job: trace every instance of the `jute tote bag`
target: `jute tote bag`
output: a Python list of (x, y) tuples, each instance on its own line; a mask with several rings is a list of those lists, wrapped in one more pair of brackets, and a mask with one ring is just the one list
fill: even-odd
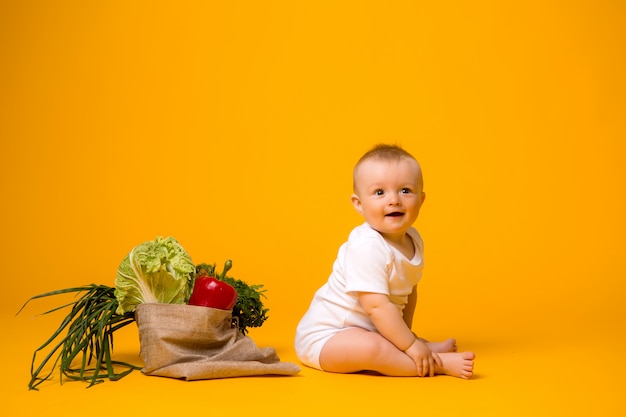
[(198, 306), (154, 303), (145, 303), (137, 306), (135, 317), (139, 332), (140, 344), (140, 353), (145, 365), (141, 372), (147, 375), (159, 376), (190, 380), (211, 379), (263, 375), (293, 375), (300, 372), (300, 367), (294, 363), (282, 362), (272, 347), (259, 348), (250, 337), (242, 334), (237, 327), (232, 324), (232, 315), (231, 311)]

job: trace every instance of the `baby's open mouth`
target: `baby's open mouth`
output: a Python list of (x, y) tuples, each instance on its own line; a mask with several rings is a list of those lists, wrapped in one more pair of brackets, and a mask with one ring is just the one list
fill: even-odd
[(404, 215), (404, 213), (400, 212), (391, 212), (393, 213), (389, 213), (385, 216), (394, 217), (399, 217)]

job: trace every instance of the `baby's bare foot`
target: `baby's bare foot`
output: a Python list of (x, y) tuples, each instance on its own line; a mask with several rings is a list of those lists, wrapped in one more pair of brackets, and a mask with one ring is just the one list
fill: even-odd
[(475, 354), (472, 352), (462, 352), (460, 353), (452, 352), (440, 353), (438, 354), (442, 362), (443, 366), (438, 368), (436, 373), (448, 375), (470, 380), (473, 374), (473, 369)]
[(441, 342), (428, 342), (427, 344), (431, 351), (436, 353), (457, 352), (457, 347), (455, 338), (451, 338)]

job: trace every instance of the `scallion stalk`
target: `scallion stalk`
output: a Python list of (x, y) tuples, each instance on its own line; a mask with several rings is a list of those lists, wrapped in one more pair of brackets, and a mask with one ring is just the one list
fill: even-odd
[[(72, 308), (51, 336), (38, 348), (34, 351), (31, 367), (31, 378), (28, 385), (30, 389), (37, 390), (39, 385), (52, 378), (55, 368), (59, 366), (61, 384), (64, 376), (69, 379), (89, 382), (88, 388), (107, 379), (117, 380), (142, 367), (112, 359), (114, 333), (134, 321), (134, 313), (130, 312), (121, 315), (116, 313), (118, 302), (115, 296), (113, 287), (92, 284), (84, 286), (69, 288), (50, 292), (31, 297), (18, 312), (18, 315), (29, 302), (36, 299), (69, 293), (84, 294), (76, 301), (57, 307), (41, 314), (49, 314), (65, 308)], [(39, 354), (44, 354), (42, 360)], [(125, 369), (118, 372), (118, 368)]]

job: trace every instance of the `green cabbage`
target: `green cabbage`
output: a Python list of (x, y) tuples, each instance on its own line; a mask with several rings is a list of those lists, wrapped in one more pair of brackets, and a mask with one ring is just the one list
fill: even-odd
[(119, 303), (116, 313), (121, 314), (134, 311), (137, 305), (143, 303), (153, 303), (186, 304), (192, 292), (195, 278), (195, 267), (191, 258), (173, 237), (158, 237), (153, 241), (148, 241), (134, 247), (120, 264), (115, 281), (115, 295)]

